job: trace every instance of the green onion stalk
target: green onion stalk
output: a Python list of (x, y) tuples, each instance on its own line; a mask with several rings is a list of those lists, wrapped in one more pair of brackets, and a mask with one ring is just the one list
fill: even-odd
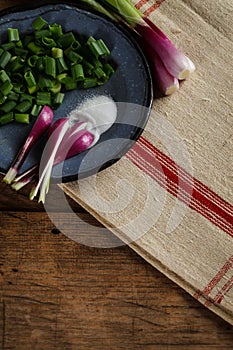
[(96, 10), (106, 15), (107, 10), (107, 15), (117, 21), (125, 22), (138, 36), (140, 42), (147, 56), (148, 61), (151, 65), (154, 79), (159, 86), (164, 95), (169, 95), (178, 90), (179, 88), (179, 81), (188, 78), (190, 74), (195, 71), (195, 64), (171, 42), (167, 37), (149, 18), (145, 16), (132, 4), (130, 0), (80, 0), (83, 2), (91, 6)]

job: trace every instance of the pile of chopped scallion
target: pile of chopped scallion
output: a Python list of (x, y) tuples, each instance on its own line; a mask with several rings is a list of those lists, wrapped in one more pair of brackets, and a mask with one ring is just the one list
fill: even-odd
[(96, 39), (93, 37), (85, 38), (72, 32), (64, 32), (62, 26), (56, 23), (52, 24), (48, 24), (42, 17), (38, 17), (32, 23), (33, 29), (31, 33), (20, 37), (18, 29), (12, 28), (8, 28), (8, 41), (0, 46), (0, 126), (15, 121), (29, 124), (31, 117), (37, 117), (44, 105), (48, 105), (53, 109), (57, 109), (62, 103), (64, 98), (65, 92), (76, 89), (83, 88), (89, 88), (104, 84), (114, 72), (114, 67), (103, 57), (110, 56), (110, 51), (102, 39)]

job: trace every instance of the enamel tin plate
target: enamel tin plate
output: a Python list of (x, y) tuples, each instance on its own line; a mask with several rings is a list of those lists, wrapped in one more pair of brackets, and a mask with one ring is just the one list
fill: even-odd
[[(110, 59), (115, 63), (116, 71), (107, 83), (96, 88), (67, 92), (62, 106), (54, 111), (54, 121), (59, 118), (65, 117), (75, 108), (85, 100), (94, 95), (102, 95), (111, 96), (116, 103), (118, 111), (116, 122), (110, 129), (103, 134), (95, 147), (65, 161), (61, 170), (59, 166), (55, 166), (52, 175), (52, 182), (66, 182), (92, 175), (109, 166), (121, 158), (133, 145), (144, 129), (149, 117), (153, 98), (151, 77), (148, 64), (140, 48), (129, 31), (105, 17), (86, 8), (67, 3), (40, 3), (35, 5), (13, 8), (1, 12), (0, 21), (0, 43), (7, 41), (7, 29), (10, 27), (18, 29), (21, 36), (32, 31), (32, 21), (39, 16), (43, 17), (48, 23), (57, 23), (62, 25), (64, 31), (72, 31), (88, 37), (92, 35), (96, 38), (102, 38), (110, 49), (111, 53)], [(0, 171), (4, 174), (8, 169), (12, 161), (33, 126), (33, 121), (28, 126), (14, 122), (0, 127)], [(25, 170), (40, 160), (46, 138), (46, 134), (28, 156), (21, 171)]]

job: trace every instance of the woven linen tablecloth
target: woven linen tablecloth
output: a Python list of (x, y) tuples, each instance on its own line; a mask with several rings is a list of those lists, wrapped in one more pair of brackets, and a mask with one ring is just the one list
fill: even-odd
[(232, 158), (233, 148), (233, 0), (179, 0), (151, 1), (141, 0), (133, 2), (137, 7), (160, 27), (176, 45), (196, 63), (196, 72), (180, 86), (180, 91), (169, 97), (163, 98), (155, 98), (150, 118), (145, 130), (135, 145), (123, 158), (107, 169), (94, 176), (78, 181), (62, 185), (64, 191), (93, 215), (106, 227), (128, 244), (145, 259), (210, 309), (233, 325), (233, 185)]

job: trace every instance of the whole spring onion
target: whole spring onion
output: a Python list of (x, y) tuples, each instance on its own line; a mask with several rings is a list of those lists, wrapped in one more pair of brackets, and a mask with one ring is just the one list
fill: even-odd
[[(109, 129), (112, 125), (116, 117), (117, 111), (116, 106), (107, 96), (96, 96), (93, 104), (93, 99), (87, 100), (76, 110), (72, 111), (68, 117), (78, 121), (74, 125), (67, 130), (65, 136), (62, 140), (55, 157), (53, 165), (60, 163), (66, 159), (70, 158), (87, 149), (95, 145), (98, 140), (100, 135)], [(39, 163), (27, 170), (15, 179), (12, 185), (12, 189), (18, 190), (30, 183), (38, 177), (39, 167)], [(55, 121), (48, 131), (48, 139), (53, 133), (57, 127), (65, 122), (68, 118), (61, 118)]]
[(46, 144), (40, 164), (36, 164), (16, 178), (11, 186), (16, 190), (18, 190), (31, 182), (34, 184), (29, 196), (32, 201), (39, 192), (39, 202), (45, 202), (45, 198), (49, 188), (51, 174), (53, 166), (89, 148), (94, 146), (99, 139), (101, 134), (108, 130), (114, 124), (117, 114), (117, 107), (113, 100), (109, 97), (100, 95), (86, 100), (65, 118), (60, 118), (52, 125), (48, 131), (48, 140)]
[(139, 11), (135, 7), (129, 0), (82, 0), (82, 2), (88, 4), (103, 14), (102, 8), (104, 8), (104, 12), (108, 11), (110, 17), (117, 21), (125, 23), (139, 36), (141, 42), (143, 42), (143, 48), (145, 48), (149, 61), (152, 66), (152, 71), (156, 73), (154, 75), (155, 85), (157, 82), (163, 94), (168, 95), (176, 91), (179, 87), (179, 80), (184, 80), (192, 73), (195, 71), (195, 66), (193, 62), (177, 48), (175, 46), (159, 28)]
[[(95, 136), (90, 132), (85, 129), (86, 123), (81, 122), (71, 128), (73, 130), (68, 130), (66, 137), (62, 141), (55, 156), (53, 165), (56, 165), (72, 157), (94, 145), (94, 141), (97, 142), (97, 139), (95, 140)], [(38, 178), (39, 170), (39, 162), (16, 178), (15, 179), (12, 185), (12, 189), (18, 190), (30, 183)], [(64, 118), (60, 118), (53, 126), (53, 132), (57, 128), (59, 124), (64, 122)]]
[(50, 107), (46, 106), (45, 105), (40, 113), (40, 114), (26, 140), (23, 145), (20, 149), (16, 157), (12, 163), (10, 168), (7, 173), (3, 179), (4, 182), (10, 185), (17, 175), (23, 163), (33, 146), (51, 125), (53, 117), (53, 112)]
[[(44, 154), (45, 155), (41, 161), (39, 179), (37, 183), (33, 188), (30, 194), (30, 199), (33, 199), (37, 194), (40, 189), (39, 202), (44, 202), (49, 189), (50, 179), (56, 155), (59, 150), (66, 149), (65, 153), (67, 153), (67, 148), (69, 149), (75, 139), (80, 140), (76, 143), (79, 153), (81, 148), (84, 151), (83, 138), (88, 135), (84, 133), (79, 133), (83, 130), (90, 132), (93, 136), (93, 140), (90, 146), (89, 144), (89, 138), (87, 137), (88, 142), (86, 144), (87, 148), (94, 146), (99, 139), (100, 135), (111, 127), (116, 120), (117, 112), (117, 108), (115, 102), (109, 97), (100, 95), (89, 99), (76, 109), (69, 114), (66, 120), (58, 124), (58, 125), (50, 137), (45, 147)], [(65, 160), (65, 154), (61, 155)]]

